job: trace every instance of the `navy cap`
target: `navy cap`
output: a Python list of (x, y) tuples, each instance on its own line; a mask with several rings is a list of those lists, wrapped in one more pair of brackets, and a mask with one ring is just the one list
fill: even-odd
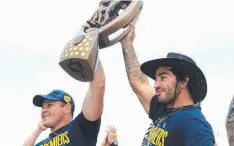
[(72, 107), (73, 110), (75, 110), (75, 106), (73, 98), (67, 93), (61, 90), (53, 90), (53, 91), (46, 95), (38, 95), (34, 96), (33, 101), (33, 103), (35, 106), (42, 107), (43, 100), (47, 99), (48, 100), (61, 101), (65, 103), (70, 103)]

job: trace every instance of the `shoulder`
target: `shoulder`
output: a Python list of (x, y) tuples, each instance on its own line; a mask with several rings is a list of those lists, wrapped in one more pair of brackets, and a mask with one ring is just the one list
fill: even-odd
[(194, 107), (189, 110), (185, 110), (185, 112), (184, 112), (188, 118), (187, 119), (188, 122), (192, 124), (200, 123), (209, 124), (209, 123), (204, 115), (201, 111), (201, 108), (199, 107)]
[(185, 111), (184, 115), (185, 113), (187, 117), (185, 120), (185, 126), (187, 133), (188, 134), (193, 135), (197, 135), (197, 134), (201, 135), (202, 133), (204, 134), (205, 132), (208, 136), (209, 135), (213, 136), (213, 131), (212, 127), (203, 114), (200, 109), (201, 108), (192, 108), (191, 110)]
[(214, 133), (212, 127), (208, 121), (205, 118), (201, 117), (195, 117), (197, 116), (190, 118), (187, 121), (186, 127), (185, 130), (186, 143), (189, 143), (186, 145), (202, 145), (213, 146), (214, 142), (215, 144), (215, 140)]
[(186, 110), (180, 114), (184, 116), (183, 120), (184, 136), (186, 140), (186, 145), (205, 145), (210, 146), (214, 144), (215, 140), (214, 133), (212, 127), (205, 117), (202, 113), (199, 107), (194, 107), (196, 108), (191, 108), (190, 110)]
[(80, 112), (80, 114), (70, 123), (72, 123), (72, 127), (76, 127), (74, 125), (78, 126), (82, 132), (83, 134), (88, 135), (92, 135), (90, 136), (94, 137), (92, 136), (97, 137), (97, 135), (99, 132), (100, 127), (101, 123), (101, 117), (100, 117), (96, 120), (95, 121), (91, 121), (87, 120), (82, 112)]
[(186, 129), (184, 130), (190, 129), (194, 127), (200, 128), (205, 127), (211, 129), (212, 129), (211, 126), (202, 113), (200, 108), (198, 107), (189, 107), (191, 108), (184, 109), (180, 112), (178, 112), (175, 116), (174, 115), (172, 119), (173, 123), (178, 123), (179, 125), (182, 124), (180, 125)]
[(84, 114), (82, 113), (84, 112), (81, 112), (77, 115), (79, 116), (76, 116), (72, 122), (73, 123), (85, 124), (86, 123), (92, 124), (96, 124), (101, 122), (101, 117), (100, 117), (96, 120), (95, 121), (91, 121), (85, 118)]
[(183, 119), (183, 120), (187, 120), (196, 119), (203, 121), (206, 121), (206, 119), (202, 112), (201, 113), (201, 108), (199, 107), (191, 107), (183, 109), (182, 109), (180, 113), (179, 111), (177, 115), (184, 118)]

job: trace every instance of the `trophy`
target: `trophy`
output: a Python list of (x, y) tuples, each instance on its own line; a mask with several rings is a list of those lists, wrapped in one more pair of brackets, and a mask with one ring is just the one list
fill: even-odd
[[(98, 56), (99, 49), (102, 49), (113, 45), (117, 43), (123, 39), (127, 34), (130, 30), (129, 25), (131, 22), (135, 23), (140, 13), (143, 6), (143, 1), (132, 1), (110, 0), (102, 0), (99, 4), (98, 8), (89, 20), (83, 25), (74, 38), (69, 41), (64, 48), (61, 54), (59, 64), (62, 68), (65, 71), (72, 77), (77, 80), (84, 82), (88, 82), (93, 80), (96, 71)], [(123, 30), (118, 35), (113, 37), (114, 34), (120, 31)]]

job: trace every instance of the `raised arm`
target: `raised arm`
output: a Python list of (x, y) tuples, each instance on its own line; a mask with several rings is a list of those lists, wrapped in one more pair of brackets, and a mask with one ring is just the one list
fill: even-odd
[(36, 141), (36, 140), (41, 133), (43, 131), (47, 129), (47, 128), (43, 126), (42, 122), (41, 120), (37, 127), (25, 141), (23, 145), (24, 146), (34, 146)]
[(151, 85), (150, 85), (146, 76), (146, 75), (143, 74), (140, 69), (140, 64), (137, 58), (133, 45), (133, 41), (135, 37), (135, 28), (134, 24), (132, 24), (130, 25), (131, 29), (130, 32), (128, 34), (121, 42), (123, 53), (125, 64), (127, 74), (130, 85), (133, 91), (134, 91), (142, 105), (147, 113), (148, 114), (149, 114), (150, 104), (151, 98), (152, 100), (153, 95), (155, 95), (155, 91)]
[(98, 119), (101, 115), (103, 111), (103, 100), (105, 89), (105, 77), (103, 69), (100, 61), (99, 60), (96, 73), (94, 78), (93, 81), (90, 82), (89, 89), (85, 97), (82, 107), (82, 111), (86, 119), (90, 121), (94, 121)]
[(228, 113), (226, 119), (226, 126), (228, 141), (230, 146), (233, 146), (234, 144), (234, 95), (230, 103)]

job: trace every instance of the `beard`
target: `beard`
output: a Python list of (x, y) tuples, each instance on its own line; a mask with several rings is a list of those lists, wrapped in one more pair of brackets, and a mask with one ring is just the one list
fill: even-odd
[(158, 98), (160, 103), (164, 104), (166, 105), (171, 104), (175, 101), (176, 97), (180, 94), (181, 90), (179, 87), (179, 85), (178, 87), (176, 82), (175, 86), (171, 87), (167, 86), (164, 91), (163, 94), (161, 94)]

